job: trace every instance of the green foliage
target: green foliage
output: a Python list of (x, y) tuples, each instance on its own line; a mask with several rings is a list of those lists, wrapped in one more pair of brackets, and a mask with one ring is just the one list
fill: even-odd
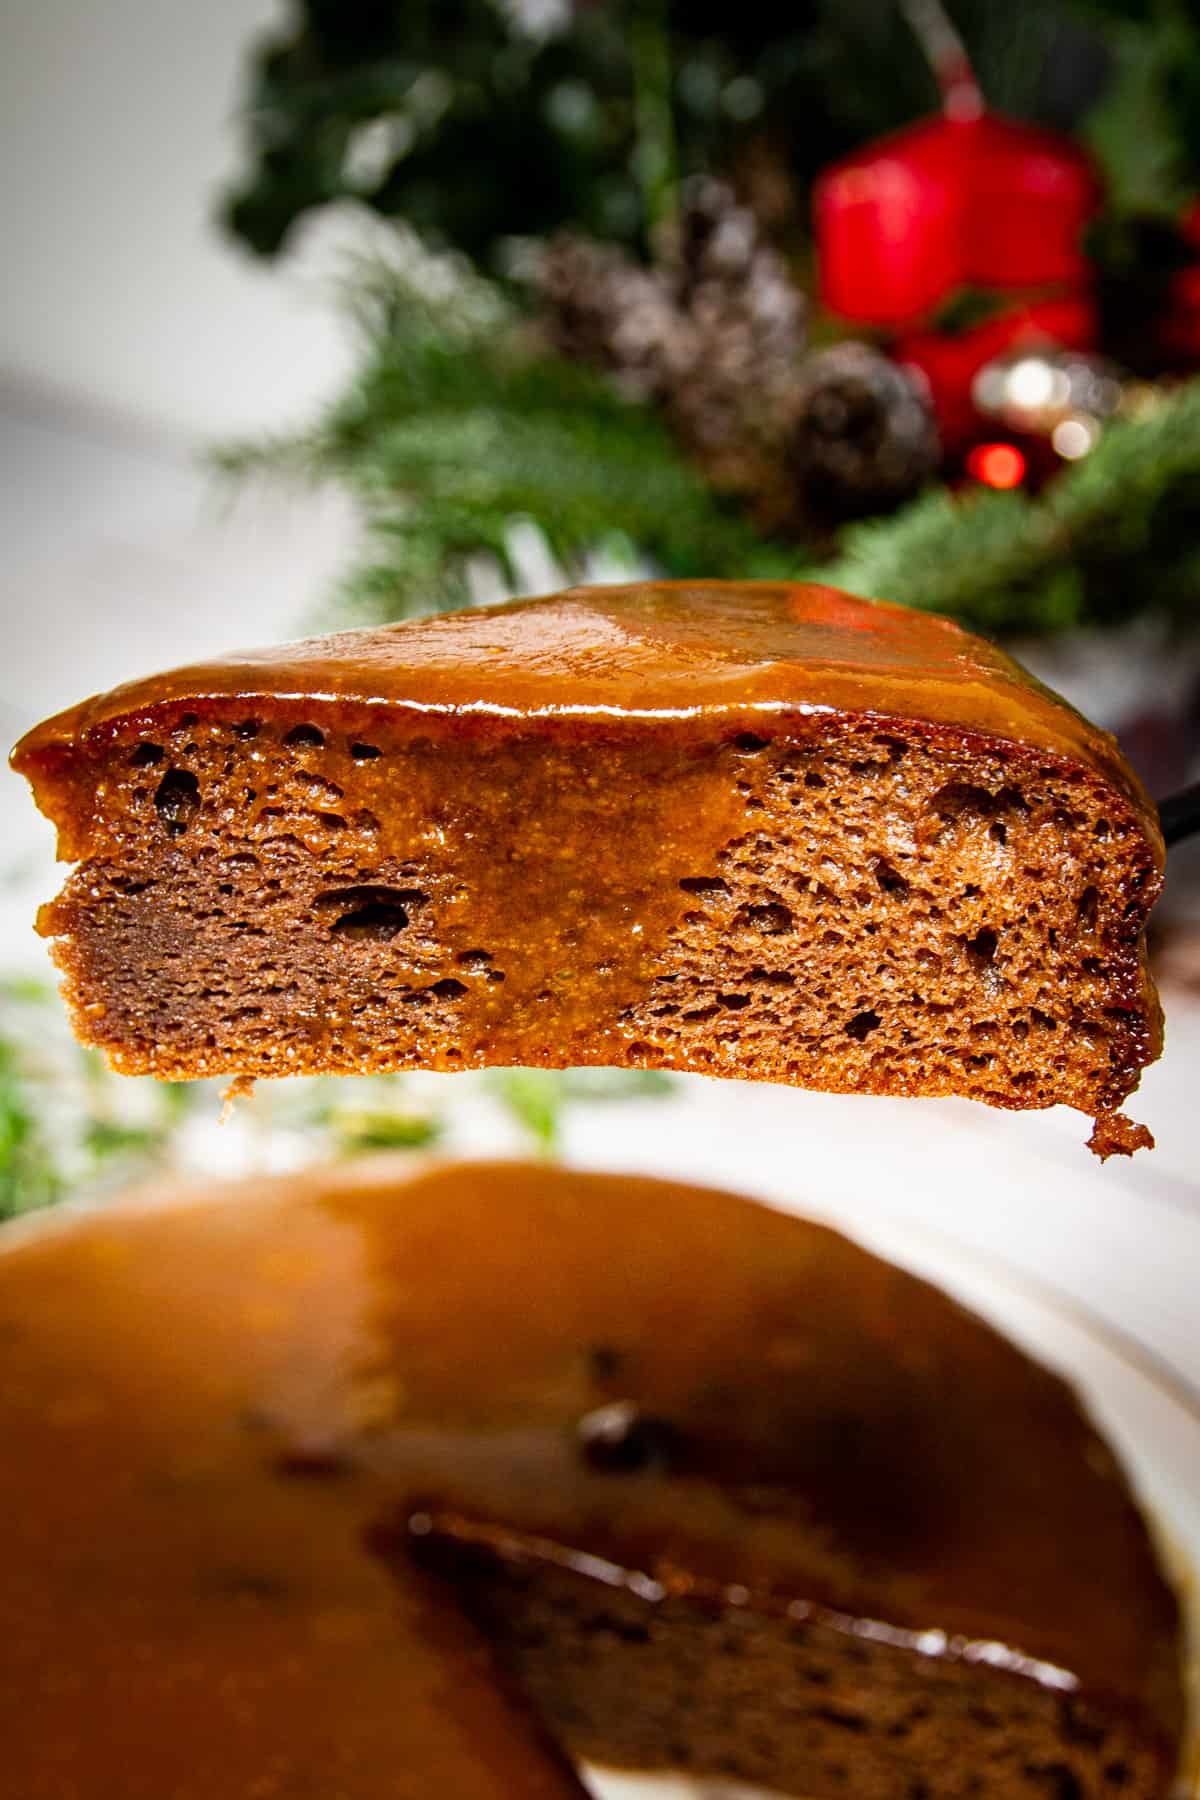
[(1146, 416), (1113, 424), (1090, 455), (1061, 474), (1039, 494), (979, 492), (961, 499), (943, 489), (932, 492), (890, 519), (859, 524), (846, 531), (838, 559), (822, 573), (835, 585), (944, 613), (991, 632), (1047, 632), (1085, 624), (1110, 624), (1150, 608), (1194, 619), (1200, 598), (1200, 556), (1193, 527), (1200, 503), (1200, 383), (1199, 379), (1156, 401)]
[(443, 1134), (444, 1123), (432, 1110), (416, 1105), (401, 1076), (385, 1075), (348, 1082), (324, 1080), (302, 1089), (298, 1115), (305, 1127), (320, 1134), (335, 1154), (352, 1156), (376, 1150), (411, 1150), (431, 1148)]
[(222, 1169), (251, 1169), (380, 1151), (426, 1150), (453, 1134), (459, 1102), (483, 1099), (514, 1127), (518, 1143), (537, 1154), (555, 1155), (569, 1109), (631, 1097), (656, 1098), (671, 1090), (671, 1078), (651, 1072), (596, 1070), (506, 1070), (457, 1075), (326, 1077), (259, 1083), (252, 1098), (238, 1101), (229, 1124), (220, 1126), (221, 1099), (218, 1082), (166, 1083), (114, 1075), (100, 1057), (75, 1043), (51, 987), (14, 978), (0, 984), (0, 1220), (73, 1196), (96, 1197), (129, 1182), (168, 1172), (201, 1173), (215, 1160)]
[(589, 554), (619, 542), (657, 571), (678, 577), (785, 578), (812, 575), (863, 594), (905, 602), (996, 634), (1035, 633), (1114, 623), (1148, 609), (1193, 617), (1200, 597), (1200, 559), (1193, 526), (1200, 497), (1200, 381), (1157, 395), (1145, 416), (1112, 425), (1086, 459), (1061, 471), (1039, 495), (934, 489), (894, 515), (845, 528), (833, 559), (818, 564), (812, 551), (766, 538), (703, 483), (652, 411), (621, 398), (602, 377), (542, 351), (492, 287), (474, 276), (414, 257), (405, 268), (359, 270), (353, 283), (365, 358), (352, 392), (300, 439), (228, 450), (221, 460), (233, 472), (259, 470), (343, 482), (357, 498), (365, 521), (368, 555), (344, 585), (343, 600), (363, 620), (385, 620), (467, 604), (472, 569), (489, 557), (515, 586), (510, 530), (515, 517), (533, 521), (570, 578), (585, 572)]
[[(867, 139), (901, 125), (938, 104), (934, 80), (899, 5), (872, 0), (796, 0), (784, 10), (769, 0), (745, 0), (736, 8), (710, 0), (576, 0), (544, 27), (524, 0), (302, 0), (289, 30), (256, 50), (244, 109), (250, 168), (225, 208), (229, 227), (258, 254), (275, 254), (302, 215), (335, 200), (355, 199), (495, 268), (509, 239), (543, 235), (568, 224), (607, 238), (638, 244), (667, 200), (672, 173), (733, 166), (751, 154), (771, 161), (777, 195), (790, 184), (792, 203), (776, 221), (788, 235), (803, 236), (806, 187), (818, 170)], [(1086, 48), (1095, 34), (1092, 8), (1040, 0), (955, 0), (950, 8), (971, 49), (984, 90), (998, 107), (1062, 125), (1086, 98), (1062, 80), (1064, 32)], [(1075, 61), (1103, 73), (1103, 49)]]
[(551, 1157), (558, 1147), (561, 1124), (561, 1076), (555, 1071), (532, 1068), (512, 1068), (492, 1072), (491, 1086), (506, 1108), (527, 1132), (542, 1155)]
[(661, 1072), (598, 1068), (555, 1070), (512, 1068), (489, 1072), (488, 1085), (545, 1156), (553, 1156), (559, 1150), (564, 1116), (573, 1102), (602, 1103), (635, 1098), (657, 1098), (671, 1092), (671, 1078)]
[(50, 1142), (43, 1128), (17, 1044), (0, 1041), (0, 1220), (52, 1203), (61, 1196), (62, 1185)]
[(0, 982), (0, 1219), (52, 1204), (70, 1193), (128, 1177), (160, 1156), (181, 1120), (187, 1091), (176, 1084), (150, 1084), (144, 1105), (125, 1110), (117, 1094), (118, 1085), (97, 1056), (80, 1048), (67, 1034), (52, 988), (43, 983), (19, 977)]
[(339, 479), (357, 498), (367, 527), (367, 557), (346, 583), (345, 594), (361, 618), (394, 618), (468, 604), (470, 567), (481, 557), (492, 558), (509, 582), (516, 582), (509, 539), (514, 519), (533, 519), (564, 570), (578, 572), (589, 554), (618, 543), (632, 545), (673, 576), (781, 575), (797, 568), (796, 551), (766, 542), (743, 517), (714, 497), (653, 412), (621, 397), (601, 375), (538, 348), (493, 290), (476, 278), (414, 257), (406, 267), (358, 272), (355, 304), (364, 338), (364, 363), (352, 389), (310, 432), (293, 441), (235, 447), (220, 454), (219, 465), (239, 475), (261, 470)]
[(1084, 135), (1103, 170), (1110, 209), (1120, 216), (1175, 216), (1187, 195), (1189, 179), (1194, 182), (1200, 155), (1200, 140), (1189, 145), (1185, 119), (1171, 98), (1176, 69), (1191, 56), (1200, 55), (1200, 42), (1186, 22), (1169, 11), (1166, 20), (1144, 16), (1115, 24), (1106, 37), (1113, 68), (1104, 96), (1087, 118)]
[[(339, 481), (359, 502), (366, 550), (342, 588), (342, 603), (365, 622), (466, 605), (481, 586), (521, 588), (513, 525), (529, 521), (568, 579), (585, 578), (598, 560), (675, 576), (784, 578), (818, 572), (855, 590), (903, 600), (1001, 634), (1113, 622), (1145, 608), (1194, 612), (1200, 576), (1188, 521), (1199, 479), (1195, 389), (1178, 392), (1151, 418), (1112, 429), (1084, 462), (1059, 474), (1042, 495), (930, 492), (893, 516), (846, 528), (826, 567), (814, 572), (815, 550), (765, 537), (749, 515), (709, 488), (657, 415), (592, 371), (545, 352), (502, 290), (461, 267), (421, 260), (410, 237), (397, 233), (399, 268), (357, 270), (350, 285), (364, 344), (354, 387), (301, 438), (226, 452), (224, 466)], [(571, 223), (600, 236), (642, 244), (678, 173), (768, 165), (783, 233), (801, 234), (807, 180), (839, 154), (935, 105), (934, 82), (901, 6), (870, 0), (806, 0), (786, 14), (760, 0), (732, 9), (710, 0), (620, 0), (562, 5), (557, 22), (535, 28), (527, 0), (303, 0), (291, 35), (260, 52), (249, 121), (255, 163), (232, 217), (256, 248), (271, 252), (306, 209), (350, 194), (493, 267), (503, 246)], [(987, 95), (998, 107), (1066, 127), (1091, 106), (1087, 132), (1108, 173), (1112, 203), (1094, 234), (1109, 348), (1135, 368), (1155, 352), (1152, 321), (1182, 252), (1174, 218), (1200, 163), (1200, 0), (1009, 1), (949, 0)]]

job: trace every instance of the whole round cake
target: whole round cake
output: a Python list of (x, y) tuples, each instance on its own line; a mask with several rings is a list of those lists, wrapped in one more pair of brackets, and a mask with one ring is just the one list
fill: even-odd
[(1125, 1477), (1066, 1385), (953, 1301), (827, 1229), (707, 1190), (510, 1164), (417, 1167), (386, 1162), (121, 1205), (0, 1237), (0, 1787), (23, 1800), (579, 1800), (574, 1759), (728, 1776), (813, 1800), (1079, 1800), (1165, 1797), (1179, 1754), (1182, 1712), (1178, 1610)]

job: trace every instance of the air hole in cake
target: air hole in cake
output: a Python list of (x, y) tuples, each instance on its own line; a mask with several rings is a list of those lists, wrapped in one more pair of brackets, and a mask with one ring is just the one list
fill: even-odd
[(163, 760), (164, 752), (160, 745), (149, 742), (144, 742), (137, 747), (130, 758), (130, 765), (135, 768), (142, 768), (154, 765)]
[(989, 816), (997, 810), (996, 798), (985, 789), (968, 783), (951, 782), (938, 789), (931, 797), (930, 808), (947, 821), (953, 821), (965, 815), (979, 817)]
[(1094, 929), (1097, 923), (1099, 906), (1099, 894), (1096, 886), (1090, 885), (1084, 889), (1077, 904), (1077, 914), (1080, 926), (1084, 929), (1090, 931)]
[(808, 771), (804, 777), (804, 785), (812, 789), (823, 789), (826, 785), (824, 778), (818, 773), (814, 771)]
[(338, 935), (359, 939), (382, 941), (388, 941), (409, 924), (408, 915), (401, 906), (386, 902), (372, 902), (340, 916), (333, 924), (332, 931)]
[(644, 1412), (631, 1401), (619, 1401), (594, 1409), (579, 1420), (576, 1431), (580, 1455), (591, 1469), (604, 1473), (627, 1473), (666, 1469), (678, 1461), (682, 1447), (677, 1429), (663, 1418)]
[[(1030, 809), (1023, 796), (1013, 787), (1005, 787), (995, 794), (975, 784), (960, 782), (947, 783), (931, 797), (930, 808), (943, 822), (944, 827), (948, 828), (961, 822), (973, 826), (990, 820), (989, 833), (996, 842), (1007, 843), (1007, 828), (997, 816), (1006, 812), (1026, 816)], [(993, 828), (998, 822), (1000, 827), (999, 833)]]
[(184, 834), (200, 806), (199, 782), (192, 772), (172, 767), (165, 774), (156, 791), (154, 803), (160, 819), (168, 834), (174, 837)]
[(770, 740), (749, 732), (744, 732), (737, 735), (733, 740), (735, 748), (742, 752), (751, 753), (760, 751), (768, 747)]
[(411, 906), (424, 902), (426, 896), (418, 890), (362, 886), (330, 891), (317, 897), (315, 904), (318, 909), (343, 909), (331, 928), (335, 935), (366, 941), (388, 941), (409, 924)]
[(589, 1370), (592, 1378), (597, 1381), (608, 1381), (613, 1379), (619, 1374), (625, 1361), (625, 1355), (621, 1349), (605, 1344), (591, 1346), (587, 1354)]
[(286, 733), (283, 741), (286, 746), (319, 748), (324, 746), (325, 740), (323, 732), (316, 726), (310, 723), (303, 723), (294, 727)]
[(992, 840), (1002, 845), (1007, 844), (1007, 829), (1003, 821), (996, 820), (989, 828), (989, 835)]
[(746, 908), (739, 921), (750, 928), (768, 935), (780, 935), (791, 931), (794, 923), (792, 912), (779, 902)]
[(488, 968), (493, 960), (491, 954), (485, 950), (476, 948), (462, 951), (458, 953), (456, 960), (459, 965), (470, 970), (483, 970)]
[(357, 761), (363, 761), (372, 760), (380, 757), (382, 753), (378, 747), (364, 742), (353, 742), (350, 748), (351, 757)]
[(731, 993), (723, 993), (718, 996), (719, 1004), (723, 1007), (730, 1010), (741, 1010), (750, 1004), (751, 996), (747, 994)]
[(682, 878), (678, 885), (683, 892), (695, 895), (728, 894), (729, 890), (727, 883), (719, 877), (696, 877), (692, 878)]
[(1041, 1764), (1025, 1764), (1024, 1774), (1031, 1779), (1039, 1778), (1044, 1782), (1047, 1800), (1084, 1800), (1084, 1789), (1077, 1775), (1065, 1763), (1056, 1762)]
[(982, 969), (992, 964), (997, 949), (998, 939), (995, 930), (984, 927), (976, 935), (965, 943), (965, 948), (968, 958), (974, 967)]
[(877, 857), (874, 864), (875, 877), (880, 889), (886, 893), (903, 895), (909, 892), (909, 883), (886, 858)]
[(881, 1020), (878, 1014), (873, 1010), (866, 1010), (854, 1016), (846, 1026), (846, 1033), (859, 1042), (864, 1041), (870, 1033), (880, 1026)]
[(867, 1721), (862, 1715), (830, 1706), (821, 1706), (813, 1709), (810, 1716), (840, 1729), (856, 1733), (864, 1733), (869, 1729)]
[(1064, 1737), (1069, 1737), (1071, 1744), (1087, 1744), (1094, 1750), (1105, 1741), (1105, 1722), (1093, 1708), (1083, 1701), (1072, 1701), (1068, 1700), (1063, 1705), (1060, 1717)]
[(432, 987), (432, 993), (440, 999), (457, 999), (466, 994), (468, 990), (465, 984), (455, 978), (450, 977), (439, 980)]
[(234, 734), (239, 740), (248, 741), (257, 737), (261, 728), (258, 722), (252, 719), (247, 719), (235, 723), (233, 727)]
[(1107, 818), (1102, 817), (1095, 822), (1093, 829), (1093, 834), (1097, 839), (1104, 840), (1109, 837), (1111, 830), (1111, 825)]

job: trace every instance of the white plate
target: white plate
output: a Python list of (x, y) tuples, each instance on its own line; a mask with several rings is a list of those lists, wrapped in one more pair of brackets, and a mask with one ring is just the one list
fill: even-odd
[[(985, 1317), (1038, 1358), (1071, 1378), (1105, 1435), (1121, 1455), (1161, 1541), (1190, 1617), (1193, 1718), (1200, 1722), (1200, 1414), (1200, 1398), (1165, 1364), (1070, 1298), (999, 1261), (968, 1250), (910, 1222), (865, 1211), (850, 1221), (841, 1213), (837, 1222), (870, 1248), (932, 1280)], [(587, 1780), (600, 1800), (747, 1800), (752, 1791), (721, 1782), (639, 1777), (592, 1771)], [(1178, 1800), (1200, 1800), (1200, 1733), (1194, 1732)]]

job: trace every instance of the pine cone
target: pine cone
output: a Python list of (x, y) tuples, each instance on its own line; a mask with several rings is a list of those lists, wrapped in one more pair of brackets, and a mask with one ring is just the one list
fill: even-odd
[(771, 457), (786, 437), (795, 402), (796, 379), (804, 338), (804, 301), (781, 258), (762, 241), (756, 222), (726, 185), (704, 176), (685, 185), (678, 218), (659, 238), (653, 267), (642, 266), (615, 247), (576, 236), (560, 236), (543, 247), (534, 270), (549, 338), (560, 351), (606, 368), (629, 394), (658, 402), (685, 443), (724, 487), (754, 488), (764, 454)]
[(789, 458), (806, 510), (820, 520), (830, 523), (892, 508), (915, 492), (937, 467), (941, 450), (931, 411), (910, 375), (880, 352), (862, 343), (846, 342), (808, 356), (801, 368)]
[(543, 326), (552, 345), (566, 356), (595, 364), (613, 374), (624, 392), (638, 399), (663, 399), (669, 370), (689, 354), (677, 347), (682, 328), (674, 303), (659, 273), (632, 260), (619, 248), (578, 235), (562, 233), (546, 243), (538, 254), (531, 274), (541, 297)]
[(805, 335), (805, 303), (782, 258), (763, 241), (753, 214), (739, 203), (727, 184), (700, 176), (684, 186), (678, 222), (664, 234), (658, 248), (679, 311), (691, 327), (688, 362), (666, 395), (671, 414), (684, 439), (703, 457), (720, 457), (761, 446), (781, 434), (795, 404), (797, 373)]

